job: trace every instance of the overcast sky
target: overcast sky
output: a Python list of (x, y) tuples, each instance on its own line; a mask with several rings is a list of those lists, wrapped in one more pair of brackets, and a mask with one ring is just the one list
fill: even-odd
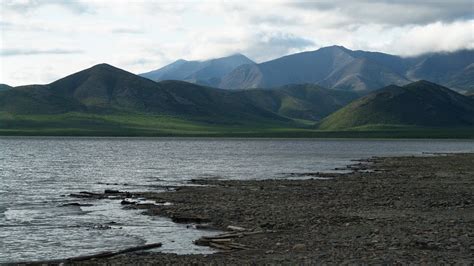
[(241, 53), (258, 62), (264, 61), (300, 51), (314, 50), (329, 45), (342, 45), (350, 49), (378, 51), (406, 56), (437, 51), (452, 51), (464, 48), (474, 49), (474, 0), (403, 1), (377, 0), (353, 1), (344, 0), (322, 1), (261, 1), (257, 0), (213, 1), (77, 0), (0, 0), (0, 82), (15, 86), (36, 83), (48, 83), (64, 76), (99, 63), (105, 62), (135, 73), (139, 73), (155, 69), (181, 58), (189, 60), (199, 60)]

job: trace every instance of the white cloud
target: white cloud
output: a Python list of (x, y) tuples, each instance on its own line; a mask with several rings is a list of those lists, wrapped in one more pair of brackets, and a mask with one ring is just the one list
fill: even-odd
[(372, 0), (350, 1), (337, 0), (331, 1), (252, 1), (252, 3), (235, 1), (199, 1), (91, 0), (2, 0), (0, 4), (0, 49), (4, 52), (0, 56), (0, 82), (14, 85), (51, 82), (55, 78), (61, 77), (97, 63), (106, 62), (136, 73), (152, 70), (181, 58), (195, 60), (223, 56), (239, 52), (257, 61), (268, 60), (291, 53), (337, 44), (352, 49), (371, 50), (397, 54), (406, 56), (435, 51), (451, 51), (464, 48), (474, 48), (474, 24), (472, 0), (434, 1), (406, 1)]
[(393, 40), (390, 44), (391, 51), (401, 55), (410, 56), (428, 52), (432, 52), (453, 51), (466, 48), (470, 49), (474, 49), (474, 20), (468, 20), (470, 21), (456, 22), (447, 24), (447, 23), (436, 22), (425, 26), (415, 26), (401, 30), (401, 31), (397, 39)]

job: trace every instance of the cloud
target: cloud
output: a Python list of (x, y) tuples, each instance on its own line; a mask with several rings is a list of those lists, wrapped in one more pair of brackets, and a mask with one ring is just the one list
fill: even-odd
[(1, 49), (0, 52), (0, 56), (17, 56), (36, 55), (40, 55), (63, 54), (61, 55), (70, 54), (80, 54), (84, 52), (80, 50), (55, 49), (42, 50), (28, 49)]
[(111, 32), (115, 34), (140, 34), (144, 33), (144, 31), (139, 29), (131, 28), (116, 28), (111, 30)]
[(286, 33), (280, 32), (274, 33), (270, 33), (259, 33), (251, 39), (255, 40), (250, 42), (249, 43), (248, 47), (244, 48), (241, 52), (258, 61), (263, 61), (273, 59), (277, 57), (297, 52), (316, 47), (316, 44), (312, 40)]
[(28, 12), (47, 6), (59, 6), (68, 10), (75, 13), (86, 13), (91, 11), (89, 6), (85, 3), (79, 0), (2, 0), (2, 8), (8, 11), (21, 13)]
[(388, 45), (391, 49), (391, 52), (405, 56), (412, 56), (430, 52), (450, 52), (462, 49), (474, 49), (474, 20), (463, 22), (446, 23), (438, 22), (423, 26), (419, 26), (407, 27), (400, 30), (400, 34)]
[[(0, 46), (1, 66), (8, 65), (0, 70), (0, 81), (11, 85), (44, 82), (50, 82), (51, 73), (55, 73), (58, 77), (78, 71), (93, 64), (106, 62), (136, 73), (158, 68), (181, 58), (189, 60), (201, 60), (241, 53), (258, 62), (269, 60), (293, 53), (316, 49), (331, 45), (342, 45), (350, 49), (376, 51), (407, 56), (439, 51), (453, 51), (459, 49), (474, 48), (473, 32), (474, 16), (472, 0), (429, 1), (413, 0), (361, 0), (357, 1), (337, 0), (330, 1), (286, 0), (255, 0), (250, 4), (244, 1), (226, 1), (204, 0), (199, 1), (139, 0), (0, 0), (1, 17), (0, 22)], [(14, 73), (25, 72), (24, 77)], [(46, 71), (44, 65), (50, 65), (50, 69)]]
[(345, 16), (348, 18), (348, 23), (373, 23), (393, 25), (422, 24), (429, 24), (435, 22), (452, 22), (456, 20), (469, 20), (474, 18), (474, 5), (472, 0), (431, 1), (417, 0), (402, 0), (398, 1), (386, 0), (364, 0), (356, 1), (334, 0), (332, 1), (293, 1), (286, 3), (288, 6), (304, 10), (310, 10), (322, 12), (328, 12)]

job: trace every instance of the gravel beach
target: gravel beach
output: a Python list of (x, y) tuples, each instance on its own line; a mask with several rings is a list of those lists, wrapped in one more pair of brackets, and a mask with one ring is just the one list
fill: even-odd
[[(216, 239), (201, 239), (200, 244), (218, 247), (218, 253), (207, 255), (181, 255), (146, 252), (129, 253), (101, 259), (90, 259), (83, 261), (62, 261), (67, 264), (213, 264), (302, 264), (381, 263), (396, 264), (400, 263), (433, 264), (457, 263), (469, 264), (474, 262), (474, 154), (439, 154), (432, 156), (377, 158), (362, 160), (349, 167), (355, 171), (345, 174), (304, 173), (315, 178), (304, 180), (224, 181), (212, 180), (193, 180), (198, 186), (180, 187), (177, 191), (160, 193), (141, 193), (125, 196), (142, 197), (159, 202), (171, 202), (171, 205), (126, 205), (127, 208), (142, 208), (145, 215), (159, 215), (169, 217), (178, 222), (219, 229), (228, 234)], [(327, 179), (316, 178), (322, 176)]]

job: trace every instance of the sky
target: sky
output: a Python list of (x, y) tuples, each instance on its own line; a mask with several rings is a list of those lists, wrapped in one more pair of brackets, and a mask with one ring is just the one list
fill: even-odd
[(474, 49), (474, 0), (397, 0), (371, 0), (351, 1), (343, 0), (323, 1), (255, 0), (215, 1), (75, 0), (0, 0), (0, 82), (14, 86), (30, 84), (45, 84), (99, 63), (107, 63), (134, 73), (141, 73), (156, 69), (180, 59), (201, 60), (242, 53), (258, 63), (298, 52), (312, 50), (331, 45), (342, 45), (349, 49), (376, 51), (405, 56), (413, 56), (430, 52), (447, 52), (463, 49)]

